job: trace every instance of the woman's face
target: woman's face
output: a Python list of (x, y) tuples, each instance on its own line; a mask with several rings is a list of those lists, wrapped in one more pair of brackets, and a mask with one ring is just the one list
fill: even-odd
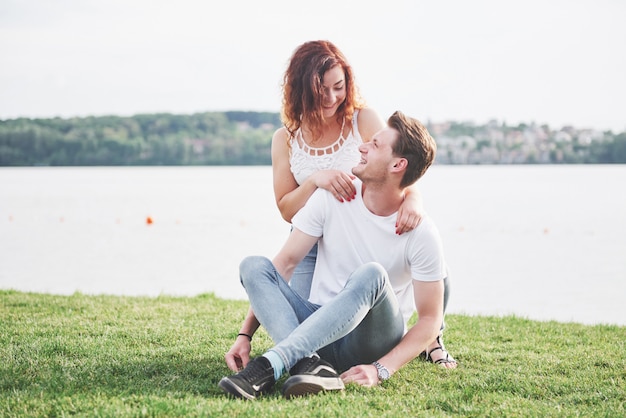
[(322, 82), (323, 94), (323, 98), (322, 102), (324, 118), (329, 118), (334, 116), (339, 106), (342, 104), (346, 97), (346, 88), (345, 75), (343, 69), (340, 65), (338, 65), (328, 70), (324, 75)]

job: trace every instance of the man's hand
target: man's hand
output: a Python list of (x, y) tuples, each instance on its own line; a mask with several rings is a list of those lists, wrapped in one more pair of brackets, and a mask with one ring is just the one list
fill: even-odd
[(229, 368), (233, 371), (237, 372), (245, 368), (248, 363), (250, 359), (249, 357), (251, 350), (251, 344), (247, 337), (243, 336), (238, 336), (234, 343), (230, 349), (225, 355), (225, 360)]
[(370, 364), (364, 365), (358, 365), (351, 368), (345, 372), (340, 376), (345, 384), (352, 383), (356, 383), (362, 386), (369, 387), (375, 386), (379, 384), (378, 372), (375, 366)]

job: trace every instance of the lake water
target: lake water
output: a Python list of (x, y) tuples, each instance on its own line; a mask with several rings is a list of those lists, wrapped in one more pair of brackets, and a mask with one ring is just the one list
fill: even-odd
[[(59, 294), (71, 293), (130, 295), (195, 295), (211, 291), (223, 298), (243, 299), (247, 298), (238, 281), (238, 264), (242, 258), (253, 253), (273, 257), (289, 234), (289, 225), (281, 219), (273, 199), (270, 167), (84, 167), (78, 168), (0, 168), (0, 288)], [(451, 313), (495, 315), (513, 314), (533, 319), (626, 325), (626, 166), (435, 166), (419, 182), (427, 210), (439, 226), (452, 276)]]

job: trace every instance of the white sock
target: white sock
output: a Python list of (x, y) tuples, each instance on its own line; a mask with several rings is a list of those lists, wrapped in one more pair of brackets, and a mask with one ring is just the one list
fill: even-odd
[(283, 362), (280, 356), (276, 352), (272, 351), (268, 351), (262, 356), (268, 359), (274, 371), (274, 377), (276, 381), (282, 376), (285, 367)]

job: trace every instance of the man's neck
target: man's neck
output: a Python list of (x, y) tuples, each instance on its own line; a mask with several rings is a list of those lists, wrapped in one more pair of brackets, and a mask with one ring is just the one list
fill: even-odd
[(374, 214), (378, 216), (389, 216), (398, 211), (404, 199), (404, 193), (402, 189), (388, 184), (367, 184), (369, 185), (362, 184), (362, 198), (367, 209)]

